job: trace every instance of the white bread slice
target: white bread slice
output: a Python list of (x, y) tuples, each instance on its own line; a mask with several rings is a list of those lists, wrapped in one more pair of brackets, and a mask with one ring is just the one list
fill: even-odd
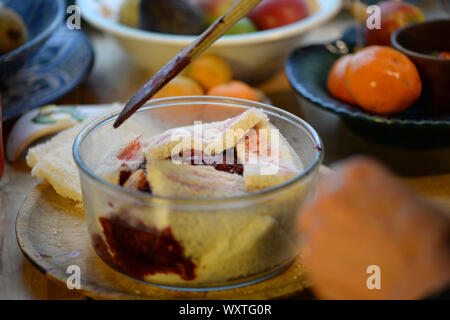
[(290, 166), (297, 167), (301, 170), (303, 170), (303, 164), (300, 158), (296, 152), (289, 143), (288, 141), (275, 126), (270, 123), (259, 123), (255, 128), (258, 132), (262, 129), (267, 131), (268, 145), (270, 146), (272, 134), (271, 135), (271, 130), (277, 130), (278, 134), (274, 136), (279, 138), (279, 151), (280, 159), (283, 163), (284, 161), (290, 162)]
[(100, 177), (114, 184), (119, 184), (120, 180), (120, 173), (123, 171), (133, 172), (138, 169), (141, 164), (145, 162), (144, 152), (141, 143), (141, 136), (132, 135), (129, 139), (128, 138), (126, 143), (115, 148), (101, 161), (101, 164), (95, 172)]
[(269, 122), (268, 118), (262, 110), (256, 108), (252, 108), (237, 116), (221, 122), (215, 127), (206, 128), (204, 131), (204, 136), (203, 140), (204, 144), (204, 153), (213, 155), (221, 153), (225, 150), (235, 147), (238, 141), (251, 129), (258, 125), (263, 125)]
[[(83, 128), (100, 115), (95, 115), (86, 119), (81, 123), (74, 126), (59, 133), (49, 140), (32, 148), (29, 149), (26, 159), (27, 163), (32, 168), (31, 175), (48, 181), (59, 195), (81, 203), (82, 201), (82, 196), (78, 170), (72, 155), (73, 144), (76, 137)], [(124, 126), (122, 131), (111, 135), (109, 141), (114, 141), (125, 132), (129, 133), (133, 130), (140, 131), (140, 128), (136, 122), (131, 119)], [(119, 107), (113, 104), (109, 111), (112, 111)], [(108, 140), (104, 139), (105, 146), (107, 146)], [(102, 145), (98, 149), (104, 149)]]
[[(146, 160), (148, 161), (155, 160), (162, 160), (170, 158), (173, 152), (178, 153), (186, 149), (190, 149), (194, 146), (198, 145), (201, 146), (202, 144), (201, 139), (194, 139), (194, 126), (186, 126), (188, 127), (183, 127), (171, 129), (168, 130), (159, 135), (153, 137), (142, 143)], [(184, 147), (179, 150), (175, 150), (176, 146), (182, 144)]]
[[(151, 138), (143, 143), (144, 152), (147, 160), (157, 159), (162, 160), (170, 158), (172, 153), (177, 154), (181, 151), (189, 149), (194, 149), (199, 150), (201, 146), (204, 153), (212, 155), (221, 153), (225, 150), (234, 147), (241, 136), (245, 134), (252, 128), (258, 124), (264, 124), (268, 122), (268, 118), (263, 111), (255, 108), (251, 108), (238, 116), (223, 121), (210, 123), (202, 124), (201, 131), (197, 134), (196, 129), (194, 125), (172, 129), (168, 130), (157, 136)], [(238, 133), (237, 137), (232, 135)], [(229, 133), (229, 139), (226, 138)]]
[[(278, 171), (276, 174), (261, 174), (263, 167), (269, 168), (270, 164), (261, 162), (256, 165), (248, 164), (244, 165), (244, 176), (246, 188), (247, 191), (254, 191), (272, 187), (283, 183), (293, 178), (298, 175), (301, 171), (287, 167), (280, 163)], [(269, 171), (272, 169), (266, 169)]]
[(142, 191), (147, 185), (147, 178), (144, 170), (142, 169), (138, 169), (140, 170), (135, 171), (126, 181), (123, 186), (124, 187), (133, 190)]
[(36, 177), (47, 180), (59, 195), (80, 202), (82, 201), (81, 189), (77, 167), (73, 159), (72, 152), (73, 143), (77, 135), (86, 124), (83, 122), (60, 133), (48, 141), (34, 147), (29, 150), (26, 159), (27, 163), (32, 169), (31, 174)]
[[(270, 123), (260, 123), (254, 127), (256, 128), (247, 134), (248, 139), (243, 138), (238, 142), (237, 149), (238, 162), (244, 165), (244, 177), (247, 191), (253, 191), (271, 187), (282, 183), (293, 178), (303, 170), (302, 162), (285, 137)], [(272, 146), (278, 146), (278, 150), (272, 148)], [(278, 151), (278, 157), (274, 154)], [(278, 139), (273, 142), (273, 138)], [(265, 154), (262, 149), (266, 149)]]
[(169, 160), (157, 161), (150, 162), (147, 167), (147, 177), (153, 194), (161, 196), (180, 197), (213, 197), (236, 196), (244, 194), (245, 190), (244, 180), (242, 176), (237, 175), (215, 170), (212, 166), (195, 166), (184, 164), (176, 164)]

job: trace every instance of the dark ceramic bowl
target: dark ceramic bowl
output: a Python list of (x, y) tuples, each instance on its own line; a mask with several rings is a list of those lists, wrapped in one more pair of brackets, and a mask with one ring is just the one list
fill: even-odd
[(419, 70), (422, 79), (424, 90), (424, 95), (427, 101), (429, 101), (430, 112), (437, 116), (450, 116), (450, 59), (438, 57), (432, 54), (441, 51), (445, 51), (450, 52), (450, 18), (443, 20), (435, 20), (416, 24), (412, 24), (397, 30), (391, 36), (392, 46), (405, 54), (415, 63)]
[(0, 87), (9, 76), (17, 71), (29, 57), (33, 55), (58, 28), (63, 20), (65, 12), (65, 0), (5, 0), (1, 3), (6, 7), (11, 8), (19, 14), (25, 22), (28, 32), (28, 41), (20, 47), (4, 55), (0, 56)]
[(450, 117), (435, 117), (426, 106), (428, 102), (421, 98), (414, 105), (404, 112), (385, 116), (374, 114), (364, 110), (356, 105), (352, 105), (334, 98), (327, 90), (327, 77), (330, 69), (335, 61), (342, 55), (354, 50), (354, 38), (352, 44), (340, 40), (333, 43), (305, 46), (292, 52), (286, 63), (286, 74), (293, 89), (303, 98), (310, 101), (317, 107), (339, 115), (347, 126), (357, 133), (369, 139), (382, 144), (403, 147), (423, 148), (450, 145)]

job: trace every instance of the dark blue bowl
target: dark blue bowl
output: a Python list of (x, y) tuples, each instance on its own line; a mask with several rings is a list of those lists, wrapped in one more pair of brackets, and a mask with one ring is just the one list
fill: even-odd
[[(378, 115), (368, 112), (357, 106), (336, 99), (327, 90), (327, 79), (329, 71), (336, 60), (342, 55), (337, 49), (336, 42), (322, 45), (312, 45), (296, 49), (290, 56), (286, 63), (286, 73), (292, 87), (298, 94), (318, 107), (325, 110), (339, 115), (347, 126), (357, 133), (373, 141), (387, 145), (406, 147), (418, 147), (423, 148), (450, 145), (450, 117), (439, 118), (430, 113), (429, 102), (423, 97), (405, 112), (386, 116)], [(338, 44), (348, 48), (350, 52), (354, 49), (352, 45), (341, 40)]]
[(37, 50), (58, 28), (63, 20), (65, 13), (65, 0), (4, 0), (3, 4), (7, 7), (12, 9), (20, 15), (24, 21), (28, 30), (28, 41), (23, 45), (15, 50), (4, 55), (0, 56), (0, 88), (7, 77), (16, 72), (30, 56), (32, 56)]

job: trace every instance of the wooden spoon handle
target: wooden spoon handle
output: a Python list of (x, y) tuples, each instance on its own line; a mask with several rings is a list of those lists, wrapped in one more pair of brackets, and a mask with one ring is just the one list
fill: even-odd
[(214, 42), (222, 36), (232, 27), (239, 21), (244, 17), (247, 16), (250, 11), (258, 4), (263, 0), (242, 0), (235, 3), (231, 9), (223, 16), (219, 19), (212, 25), (192, 43), (186, 48), (191, 52), (191, 56), (194, 60), (197, 57), (213, 44)]
[(171, 60), (150, 79), (128, 102), (114, 123), (114, 128), (118, 128), (121, 124), (133, 114), (155, 94), (171, 80), (176, 76), (188, 65), (208, 48), (219, 38), (223, 35), (234, 25), (251, 11), (258, 4), (263, 0), (240, 0), (233, 5), (233, 7), (213, 24), (194, 41), (190, 45), (186, 47)]

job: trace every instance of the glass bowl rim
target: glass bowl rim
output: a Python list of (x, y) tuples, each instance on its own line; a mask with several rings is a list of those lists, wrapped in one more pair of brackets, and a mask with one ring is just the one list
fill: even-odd
[(321, 165), (324, 155), (324, 148), (323, 143), (319, 135), (312, 126), (302, 119), (291, 113), (279, 108), (259, 102), (233, 98), (209, 96), (183, 96), (150, 100), (141, 108), (136, 113), (158, 108), (168, 107), (176, 105), (201, 103), (226, 105), (247, 108), (255, 107), (270, 111), (275, 111), (283, 120), (292, 121), (286, 117), (292, 118), (309, 136), (315, 146), (316, 152), (313, 161), (295, 177), (280, 184), (268, 188), (246, 193), (240, 196), (199, 198), (195, 197), (168, 197), (149, 194), (125, 188), (107, 181), (98, 176), (86, 165), (81, 156), (80, 152), (80, 148), (86, 138), (97, 129), (116, 119), (121, 110), (115, 110), (101, 115), (90, 122), (79, 133), (74, 142), (72, 150), (73, 157), (80, 173), (82, 172), (95, 181), (113, 191), (118, 192), (122, 195), (143, 201), (147, 204), (151, 201), (168, 201), (172, 203), (180, 202), (194, 204), (241, 201), (250, 200), (259, 196), (272, 194), (287, 188), (310, 175), (313, 171)]

